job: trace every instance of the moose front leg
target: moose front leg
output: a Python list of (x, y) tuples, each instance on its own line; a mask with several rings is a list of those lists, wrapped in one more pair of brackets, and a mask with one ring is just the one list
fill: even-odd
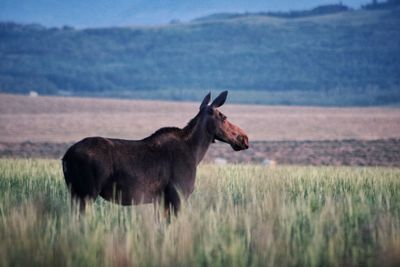
[(173, 185), (169, 184), (168, 184), (165, 189), (164, 192), (164, 200), (165, 214), (167, 218), (170, 218), (171, 211), (171, 207), (176, 216), (179, 211), (181, 203), (180, 197), (176, 189)]

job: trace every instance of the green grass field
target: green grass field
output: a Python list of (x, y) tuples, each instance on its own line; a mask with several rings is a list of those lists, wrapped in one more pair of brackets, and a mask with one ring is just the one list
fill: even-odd
[(86, 215), (80, 217), (78, 212), (70, 211), (69, 197), (63, 180), (59, 161), (45, 160), (14, 160), (2, 159), (0, 163), (0, 266), (378, 266), (398, 266), (400, 257), (400, 169), (379, 168), (309, 167), (279, 167), (272, 169), (260, 166), (243, 165), (225, 166), (202, 165), (199, 169), (195, 192), (184, 206), (180, 215), (168, 224), (161, 215), (163, 211), (155, 212), (152, 205), (122, 207), (99, 200), (89, 208)]

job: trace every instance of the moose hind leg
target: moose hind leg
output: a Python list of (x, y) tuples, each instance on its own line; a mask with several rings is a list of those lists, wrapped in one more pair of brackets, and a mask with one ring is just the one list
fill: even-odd
[(181, 203), (180, 197), (177, 190), (176, 189), (173, 185), (169, 184), (170, 185), (167, 185), (164, 191), (164, 204), (166, 215), (169, 219), (171, 212), (171, 208), (175, 215), (177, 215), (180, 209)]
[(86, 206), (87, 199), (83, 197), (83, 199), (80, 195), (73, 193), (71, 190), (71, 207), (75, 210), (76, 207), (78, 207), (80, 212), (84, 212), (86, 208), (87, 204)]
[(97, 197), (100, 191), (99, 186), (97, 182), (96, 175), (89, 167), (83, 167), (79, 168), (74, 164), (69, 164), (68, 168), (68, 172), (64, 171), (65, 179), (70, 191), (71, 195), (71, 202), (72, 206), (78, 205), (80, 211), (85, 211), (86, 206), (88, 202), (94, 201)]
[(89, 188), (81, 187), (76, 185), (70, 184), (69, 187), (70, 187), (71, 201), (71, 207), (75, 207), (78, 206), (80, 211), (84, 212), (88, 203), (93, 202), (97, 197), (99, 193), (98, 192), (95, 188)]

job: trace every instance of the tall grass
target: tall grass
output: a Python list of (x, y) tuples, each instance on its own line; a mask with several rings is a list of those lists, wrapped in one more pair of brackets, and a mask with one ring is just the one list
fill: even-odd
[(88, 210), (86, 215), (80, 217), (78, 211), (71, 211), (68, 193), (62, 177), (59, 161), (39, 160), (0, 160), (0, 266), (358, 266), (395, 265), (399, 263), (400, 241), (400, 170), (384, 168), (284, 167), (272, 169), (260, 166), (224, 166), (202, 165), (199, 169), (195, 192), (183, 206), (182, 212), (168, 224), (161, 215), (163, 211), (155, 212), (152, 205), (121, 207), (99, 199)]

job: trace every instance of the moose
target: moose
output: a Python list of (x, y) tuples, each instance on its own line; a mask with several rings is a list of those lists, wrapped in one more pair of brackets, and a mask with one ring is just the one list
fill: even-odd
[(77, 203), (82, 212), (89, 201), (94, 201), (99, 195), (106, 200), (123, 205), (135, 205), (145, 203), (163, 203), (166, 213), (174, 212), (176, 215), (180, 209), (181, 197), (187, 199), (194, 189), (197, 166), (202, 160), (210, 145), (217, 140), (230, 144), (234, 151), (244, 150), (249, 147), (248, 137), (242, 129), (228, 121), (226, 116), (217, 109), (225, 103), (228, 92), (224, 90), (210, 105), (211, 93), (207, 94), (201, 104), (198, 113), (184, 128), (170, 127), (161, 128), (149, 136), (141, 140), (128, 140), (97, 137), (88, 137), (76, 143), (69, 148), (62, 159), (63, 172), (73, 203)]

